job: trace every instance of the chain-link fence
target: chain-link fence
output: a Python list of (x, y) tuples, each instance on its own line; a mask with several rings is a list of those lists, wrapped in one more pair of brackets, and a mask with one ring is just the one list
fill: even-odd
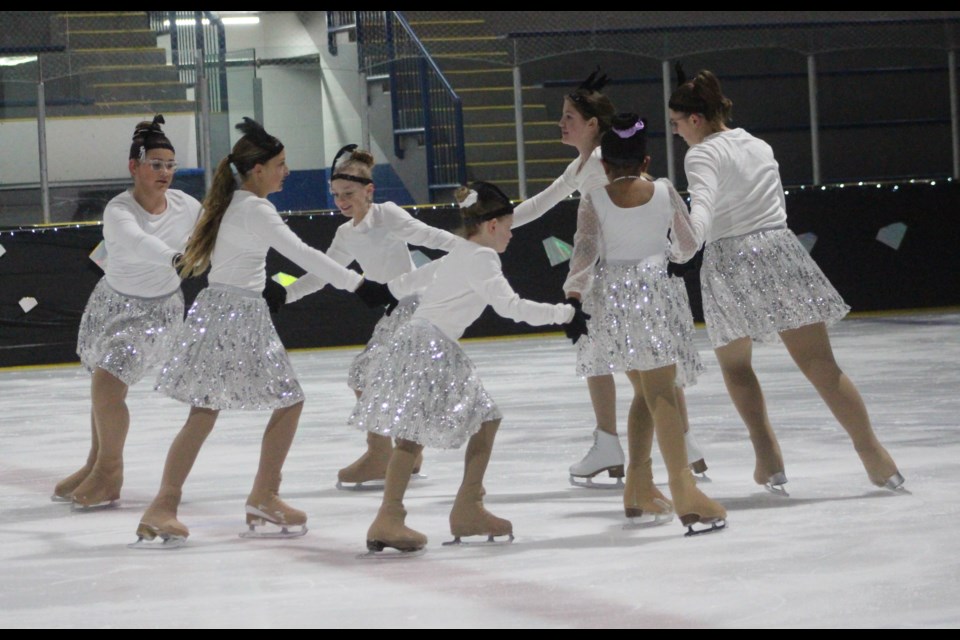
[[(671, 177), (683, 188), (683, 143), (670, 136), (663, 105), (673, 83), (672, 62), (681, 61), (689, 74), (706, 67), (717, 73), (734, 105), (734, 122), (772, 143), (787, 185), (958, 176), (957, 50), (960, 12), (373, 12), (298, 12), (302, 25), (323, 23), (311, 46), (227, 50), (212, 12), (185, 12), (0, 12), (0, 226), (98, 219), (108, 198), (130, 183), (125, 154), (136, 122), (163, 112), (181, 164), (177, 186), (202, 194), (209, 171), (235, 140), (232, 124), (247, 114), (271, 126), (288, 125), (298, 134), (282, 136), (292, 156), (311, 159), (309, 167), (325, 167), (347, 109), (336, 110), (332, 125), (317, 114), (321, 101), (338, 101), (340, 87), (324, 77), (323, 64), (335, 64), (334, 76), (348, 78), (353, 69), (366, 78), (416, 78), (413, 88), (386, 97), (410, 107), (395, 114), (394, 139), (375, 141), (396, 158), (432, 139), (438, 145), (427, 179), (441, 186), (473, 179), (495, 180), (517, 198), (533, 194), (557, 178), (575, 152), (560, 143), (557, 125), (563, 97), (598, 66), (612, 79), (606, 90), (620, 110), (638, 111), (649, 119), (654, 173)], [(290, 100), (274, 100), (265, 114), (262, 77), (282, 79)], [(330, 54), (325, 63), (317, 52), (326, 39)], [(394, 25), (398, 20), (410, 30), (400, 38)], [(381, 112), (350, 117), (377, 121)], [(297, 211), (301, 204), (293, 200), (281, 208)], [(345, 42), (357, 44), (347, 56)]]
[[(637, 111), (649, 118), (651, 137), (660, 141), (654, 152), (654, 170), (683, 184), (682, 147), (670, 137), (664, 103), (674, 82), (672, 63), (681, 61), (689, 74), (706, 67), (717, 74), (734, 105), (734, 123), (762, 136), (774, 145), (786, 183), (795, 184), (958, 175), (956, 51), (960, 43), (960, 12), (472, 12), (402, 12), (462, 98), (466, 117), (467, 162), (471, 176), (517, 181), (521, 197), (558, 176), (572, 155), (559, 144), (556, 126), (563, 97), (594, 69), (601, 68), (612, 80), (606, 91), (620, 109)], [(515, 135), (511, 127), (517, 120), (525, 124)]]

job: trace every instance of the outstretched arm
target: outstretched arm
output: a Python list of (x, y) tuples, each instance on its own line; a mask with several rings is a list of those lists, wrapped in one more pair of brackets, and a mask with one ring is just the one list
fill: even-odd
[[(315, 273), (309, 271), (286, 288), (286, 303), (292, 303), (308, 295), (320, 290), (328, 284), (327, 280)], [(337, 234), (325, 254), (339, 265), (347, 267), (355, 258), (344, 250)]]
[(384, 221), (391, 233), (409, 244), (445, 251), (449, 251), (462, 239), (447, 231), (424, 223), (393, 203), (384, 203), (382, 209), (384, 216)]
[(466, 278), (472, 289), (502, 317), (537, 326), (553, 324), (566, 324), (574, 318), (574, 307), (568, 304), (555, 304), (535, 302), (521, 298), (513, 289), (503, 274), (499, 257), (491, 250), (477, 252), (472, 260)]
[(270, 246), (308, 272), (313, 273), (335, 287), (353, 292), (362, 280), (362, 275), (339, 264), (324, 253), (304, 243), (285, 223), (275, 209), (263, 205), (246, 217), (249, 229), (267, 241)]

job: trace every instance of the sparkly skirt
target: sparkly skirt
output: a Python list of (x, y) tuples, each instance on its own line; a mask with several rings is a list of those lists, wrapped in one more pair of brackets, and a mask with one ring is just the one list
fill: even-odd
[(413, 319), (397, 329), (390, 343), (378, 351), (367, 371), (367, 383), (348, 421), (350, 425), (382, 435), (413, 441), (425, 446), (444, 448), (458, 448), (480, 429), (482, 423), (503, 417), (496, 404), (484, 388), (473, 363), (457, 342), (449, 338), (430, 322), (422, 319)]
[(92, 373), (96, 368), (102, 368), (130, 386), (142, 379), (147, 370), (163, 362), (172, 351), (178, 331), (183, 321), (184, 297), (179, 289), (165, 296), (153, 298), (143, 298), (122, 294), (111, 288), (105, 277), (100, 279), (87, 302), (79, 327), (77, 353), (84, 367)]
[(588, 334), (577, 342), (577, 374), (586, 377), (635, 370), (644, 371), (677, 364), (677, 386), (692, 385), (704, 368), (693, 341), (694, 327), (687, 294), (682, 279), (668, 276), (665, 259), (633, 263), (600, 263), (595, 268), (593, 285), (584, 302), (584, 311), (592, 315), (588, 325)]
[(821, 322), (829, 325), (843, 318), (850, 309), (793, 233), (786, 228), (721, 239), (706, 245), (701, 272), (701, 284), (704, 315), (710, 341), (715, 349), (739, 338), (749, 337), (758, 342), (779, 342), (779, 332)]
[(267, 305), (261, 294), (225, 285), (211, 285), (200, 292), (188, 313), (173, 354), (162, 368), (155, 388), (165, 395), (196, 407), (215, 409), (261, 410), (288, 407), (303, 401), (304, 395), (288, 357), (271, 320)]
[(361, 391), (365, 388), (366, 371), (377, 352), (390, 342), (393, 335), (399, 327), (410, 319), (419, 304), (419, 297), (411, 297), (403, 299), (390, 315), (384, 315), (376, 324), (372, 336), (363, 350), (353, 360), (348, 372), (348, 386), (355, 391)]

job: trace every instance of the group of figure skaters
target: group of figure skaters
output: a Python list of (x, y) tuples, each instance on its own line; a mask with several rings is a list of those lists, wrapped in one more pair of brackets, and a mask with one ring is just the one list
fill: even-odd
[[(700, 279), (706, 328), (731, 399), (747, 428), (756, 454), (755, 482), (784, 494), (785, 465), (751, 361), (753, 342), (780, 341), (848, 434), (872, 484), (894, 490), (905, 482), (894, 461), (878, 440), (859, 392), (834, 359), (826, 328), (850, 310), (787, 226), (784, 193), (771, 146), (730, 123), (732, 105), (710, 70), (685, 79), (678, 65), (678, 84), (669, 101), (670, 125), (689, 146), (684, 160), (690, 207), (669, 181), (648, 176), (647, 121), (636, 113), (618, 113), (603, 91), (607, 78), (595, 73), (563, 98), (561, 141), (576, 148), (579, 155), (547, 189), (516, 205), (492, 183), (477, 182), (458, 190), (463, 234), (456, 235), (420, 222), (393, 202), (374, 203), (373, 155), (350, 144), (335, 156), (329, 185), (337, 208), (346, 218), (326, 252), (308, 246), (287, 226), (267, 196), (280, 191), (288, 172), (283, 144), (248, 117), (236, 126), (243, 135), (219, 164), (203, 203), (170, 186), (177, 164), (161, 115), (136, 126), (128, 159), (134, 186), (109, 201), (102, 220), (108, 262), (81, 319), (77, 353), (91, 376), (91, 446), (85, 465), (56, 485), (53, 498), (85, 511), (116, 505), (123, 485), (123, 449), (130, 422), (126, 391), (157, 366), (156, 390), (189, 406), (185, 422), (169, 448), (158, 493), (138, 522), (136, 546), (175, 548), (190, 536), (177, 514), (185, 481), (221, 410), (269, 410), (258, 467), (246, 504), (247, 537), (287, 537), (305, 534), (307, 515), (280, 499), (281, 472), (306, 400), (270, 314), (330, 284), (385, 312), (347, 374), (357, 402), (346, 423), (366, 433), (366, 452), (338, 472), (338, 488), (383, 485), (383, 499), (366, 535), (367, 548), (374, 554), (389, 548), (405, 554), (424, 549), (428, 538), (405, 524), (404, 492), (423, 463), (423, 447), (465, 448), (463, 478), (448, 519), (455, 543), (476, 535), (489, 542), (513, 540), (512, 523), (485, 510), (483, 480), (503, 415), (458, 340), (488, 306), (503, 317), (537, 326), (560, 326), (576, 347), (576, 373), (585, 378), (596, 419), (593, 446), (570, 470), (571, 482), (590, 485), (603, 472), (623, 486), (624, 515), (634, 522), (661, 524), (676, 516), (691, 534), (721, 530), (726, 524), (726, 509), (700, 491), (695, 476), (707, 467), (690, 430), (683, 388), (695, 382), (703, 368), (694, 341), (694, 323), (683, 279), (672, 275), (671, 264), (683, 264), (702, 251)], [(513, 229), (538, 218), (576, 191), (581, 197), (563, 304), (521, 299), (503, 274), (499, 255), (507, 249)], [(286, 288), (267, 277), (266, 256), (271, 247), (307, 272)], [(632, 386), (625, 456), (617, 430), (615, 373), (625, 373)], [(205, 274), (208, 282), (185, 315), (181, 279)], [(669, 498), (654, 483), (651, 453), (655, 437), (667, 470)], [(416, 269), (408, 244), (440, 250), (446, 255)]]

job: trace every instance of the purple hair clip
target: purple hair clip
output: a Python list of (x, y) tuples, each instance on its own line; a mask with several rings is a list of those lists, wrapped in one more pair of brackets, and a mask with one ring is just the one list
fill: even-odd
[(645, 126), (643, 120), (638, 120), (633, 126), (626, 129), (620, 129), (612, 128), (613, 132), (621, 138), (624, 139), (630, 138), (638, 132), (644, 130)]

